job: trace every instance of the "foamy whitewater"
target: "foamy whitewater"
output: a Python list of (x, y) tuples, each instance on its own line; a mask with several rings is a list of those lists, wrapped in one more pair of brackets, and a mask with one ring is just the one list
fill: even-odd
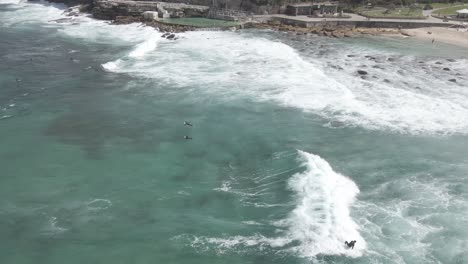
[[(300, 163), (306, 168), (305, 172), (294, 174), (288, 181), (288, 187), (294, 192), (296, 203), (295, 208), (286, 218), (275, 221), (273, 225), (279, 228), (286, 228), (278, 231), (281, 235), (277, 237), (270, 238), (260, 234), (252, 236), (237, 236), (225, 238), (216, 238), (198, 237), (192, 238), (192, 245), (197, 248), (202, 249), (210, 243), (217, 248), (218, 252), (224, 252), (235, 249), (240, 250), (239, 247), (255, 247), (261, 250), (265, 248), (278, 248), (276, 252), (290, 252), (305, 257), (312, 258), (320, 254), (325, 255), (346, 255), (352, 257), (360, 257), (366, 249), (366, 243), (359, 233), (359, 228), (350, 216), (350, 209), (359, 191), (355, 183), (347, 177), (335, 172), (328, 163), (319, 156), (298, 150)], [(241, 196), (250, 195), (248, 193), (230, 189), (224, 184), (218, 191), (230, 192)], [(357, 240), (354, 250), (350, 250), (345, 246), (343, 241), (352, 240)]]
[[(435, 64), (425, 67), (415, 67), (418, 63), (418, 59), (413, 57), (403, 57), (392, 54), (377, 55), (370, 51), (377, 59), (369, 62), (373, 72), (363, 80), (356, 73), (369, 51), (333, 51), (332, 58), (325, 58), (326, 65), (321, 61), (305, 60), (291, 47), (279, 42), (243, 34), (227, 32), (192, 32), (184, 34), (180, 41), (161, 44), (158, 50), (154, 41), (151, 46), (142, 42), (143, 47), (138, 46), (125, 57), (102, 65), (106, 70), (119, 73), (127, 73), (146, 78), (153, 78), (166, 83), (174, 88), (198, 85), (211, 88), (197, 91), (203, 93), (215, 93), (227, 96), (249, 96), (261, 101), (271, 100), (307, 111), (311, 111), (333, 121), (348, 126), (359, 126), (375, 130), (389, 130), (402, 133), (421, 134), (464, 134), (468, 129), (468, 93), (463, 84), (449, 82), (450, 76)], [(466, 68), (458, 67), (467, 63), (466, 58), (451, 65), (462, 77), (468, 74)], [(330, 68), (330, 64), (343, 65), (340, 71)], [(346, 57), (347, 53), (352, 53), (360, 59)], [(184, 69), (191, 69), (182, 76), (178, 73)], [(141, 51), (145, 51), (145, 57), (137, 56)], [(238, 87), (250, 87), (245, 90)], [(388, 58), (394, 59), (389, 63)]]
[[(169, 41), (161, 38), (156, 30), (136, 24), (130, 25), (111, 25), (107, 22), (94, 20), (84, 16), (69, 18), (63, 15), (64, 7), (59, 5), (47, 6), (18, 2), (28, 8), (15, 11), (15, 19), (9, 23), (33, 23), (38, 20), (59, 27), (60, 32), (69, 36), (95, 42), (124, 45), (133, 44), (134, 48), (123, 56), (102, 64), (103, 68), (111, 72), (132, 74), (136, 76), (155, 79), (174, 88), (192, 86), (211, 87), (198, 92), (209, 94), (213, 92), (227, 96), (249, 96), (261, 101), (270, 100), (318, 114), (329, 120), (347, 126), (359, 126), (374, 130), (388, 130), (401, 133), (422, 134), (465, 134), (468, 129), (468, 92), (466, 88), (466, 58), (449, 64), (437, 65), (434, 60), (423, 64), (414, 56), (402, 56), (390, 53), (375, 54), (372, 50), (353, 49), (349, 50), (338, 49), (331, 51), (332, 47), (324, 47), (325, 57), (319, 61), (303, 59), (295, 49), (283, 43), (260, 37), (232, 32), (192, 32), (181, 34), (179, 41)], [(355, 72), (363, 68), (373, 70), (363, 79)], [(462, 82), (455, 83), (447, 81), (455, 76)], [(448, 65), (452, 71), (441, 70)], [(54, 22), (66, 17), (68, 21)], [(368, 61), (368, 65), (362, 65), (363, 60)], [(338, 71), (336, 65), (341, 65)], [(455, 69), (457, 76), (453, 75)]]
[[(353, 256), (360, 256), (366, 247), (366, 243), (359, 233), (357, 225), (350, 216), (350, 208), (359, 192), (358, 188), (354, 182), (348, 178), (335, 172), (326, 161), (318, 156), (305, 152), (299, 152), (308, 169), (303, 173), (294, 175), (289, 181), (289, 187), (296, 192), (297, 198), (297, 206), (292, 213), (289, 219), (285, 221), (289, 228), (290, 235), (292, 239), (301, 241), (301, 246), (297, 249), (301, 255), (308, 256), (314, 256), (318, 254), (332, 255), (341, 254), (345, 254)], [(354, 250), (350, 250), (343, 246), (343, 241), (350, 240), (349, 238), (358, 241)]]
[[(116, 25), (84, 15), (67, 17), (65, 5), (11, 0), (0, 0), (0, 215), (1, 263), (153, 263), (204, 263), (257, 264), (354, 263), (415, 264), (426, 263), (458, 264), (468, 262), (468, 178), (468, 53), (463, 49), (439, 43), (434, 44), (408, 38), (362, 37), (338, 39), (260, 30), (177, 32), (177, 40), (166, 40), (158, 30), (140, 24)], [(344, 243), (356, 239), (355, 248), (349, 249)]]

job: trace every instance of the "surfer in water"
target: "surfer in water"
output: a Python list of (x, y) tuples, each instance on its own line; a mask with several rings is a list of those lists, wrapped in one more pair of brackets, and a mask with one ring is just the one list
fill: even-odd
[(192, 138), (188, 136), (184, 136), (184, 139), (188, 140), (192, 140)]
[(354, 246), (356, 242), (356, 240), (354, 240), (349, 242), (345, 241), (345, 245), (349, 247), (348, 248), (354, 249)]
[(190, 123), (186, 121), (184, 121), (184, 125), (187, 126), (193, 127), (191, 126), (194, 126)]

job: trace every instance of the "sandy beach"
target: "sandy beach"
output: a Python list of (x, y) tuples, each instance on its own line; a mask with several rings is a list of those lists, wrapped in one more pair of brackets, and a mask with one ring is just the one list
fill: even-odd
[(423, 39), (430, 41), (434, 40), (434, 43), (441, 42), (455, 45), (468, 48), (468, 29), (463, 29), (436, 27), (425, 27), (427, 28), (409, 29), (402, 30), (403, 34)]

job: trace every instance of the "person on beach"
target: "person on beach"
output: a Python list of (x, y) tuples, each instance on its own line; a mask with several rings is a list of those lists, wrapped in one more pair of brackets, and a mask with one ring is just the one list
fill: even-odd
[(356, 240), (354, 240), (349, 242), (345, 241), (345, 245), (349, 247), (348, 248), (354, 249), (354, 246), (356, 242)]
[(187, 126), (193, 127), (191, 126), (194, 126), (190, 123), (186, 121), (184, 121), (184, 125)]
[(192, 140), (192, 138), (188, 136), (184, 136), (184, 139), (188, 140)]

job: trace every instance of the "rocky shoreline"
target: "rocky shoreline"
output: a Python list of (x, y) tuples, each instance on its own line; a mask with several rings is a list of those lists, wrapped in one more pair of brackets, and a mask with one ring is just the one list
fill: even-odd
[(115, 17), (117, 18), (111, 22), (114, 24), (122, 24), (141, 23), (147, 26), (153, 27), (163, 33), (169, 32), (172, 33), (179, 33), (189, 31), (193, 31), (197, 29), (196, 27), (183, 25), (171, 24), (166, 23), (159, 21), (154, 20), (152, 21), (148, 21), (141, 17), (125, 16), (118, 16), (120, 17)]
[[(316, 35), (335, 38), (354, 37), (361, 35), (371, 35), (375, 36), (380, 35), (401, 35), (402, 33), (400, 29), (396, 28), (364, 28), (345, 26), (319, 26), (307, 28), (296, 26), (272, 23), (263, 23), (250, 22), (234, 27), (216, 28), (220, 30), (237, 30), (254, 28), (257, 29), (267, 29), (276, 31), (289, 32), (299, 35), (315, 34)], [(165, 23), (161, 21), (148, 21), (143, 18), (135, 17), (118, 17), (112, 22), (115, 24), (119, 24), (142, 23), (157, 29), (162, 32), (168, 32), (179, 33), (189, 31), (194, 31), (198, 29), (198, 27)]]
[[(235, 30), (252, 28), (261, 29), (268, 29), (278, 31), (295, 33), (297, 35), (302, 35), (313, 34), (321, 36), (337, 38), (349, 37), (353, 37), (361, 35), (389, 35), (402, 34), (401, 30), (396, 28), (363, 28), (347, 26), (332, 26), (328, 25), (311, 27), (307, 28), (297, 26), (281, 24), (276, 21), (271, 21), (266, 23), (250, 22), (234, 27), (217, 28), (220, 30)], [(163, 33), (165, 32), (178, 33), (189, 31), (194, 31), (200, 28), (193, 26), (172, 24), (166, 23), (162, 21), (152, 20), (149, 21), (142, 17), (132, 16), (118, 16), (111, 22), (114, 24), (121, 24), (140, 23), (157, 29)], [(70, 8), (70, 14), (75, 15), (78, 9), (76, 8)]]
[[(272, 20), (264, 22), (251, 21), (234, 27), (232, 26), (216, 29), (223, 30), (232, 30), (248, 28), (267, 29), (278, 31), (291, 32), (299, 35), (314, 34), (322, 36), (337, 38), (350, 37), (362, 35), (369, 35), (402, 34), (401, 30), (397, 28), (365, 28), (352, 26), (336, 25), (332, 25), (328, 24), (309, 27), (305, 27), (285, 24), (277, 20)], [(80, 12), (85, 13), (91, 13), (95, 18), (100, 19), (110, 20), (115, 24), (119, 24), (142, 23), (148, 26), (154, 27), (163, 33), (165, 32), (178, 33), (188, 31), (193, 31), (199, 29), (199, 27), (184, 25), (180, 25), (171, 23), (167, 23), (162, 20), (145, 18), (143, 13), (134, 12), (127, 15), (119, 15), (115, 13), (112, 18), (104, 16), (95, 16), (96, 12), (100, 14), (101, 10), (95, 11), (100, 8), (95, 4), (103, 1), (94, 1), (94, 5), (84, 4), (71, 7), (65, 11), (67, 16), (77, 16)]]
[(310, 27), (303, 27), (283, 24), (278, 21), (270, 21), (266, 23), (252, 23), (251, 26), (252, 27), (260, 29), (269, 29), (279, 31), (290, 32), (295, 33), (298, 35), (314, 34), (322, 36), (338, 38), (348, 37), (352, 37), (360, 35), (374, 35), (397, 34), (401, 34), (401, 30), (397, 28), (363, 28), (350, 26), (330, 25), (325, 25)]

